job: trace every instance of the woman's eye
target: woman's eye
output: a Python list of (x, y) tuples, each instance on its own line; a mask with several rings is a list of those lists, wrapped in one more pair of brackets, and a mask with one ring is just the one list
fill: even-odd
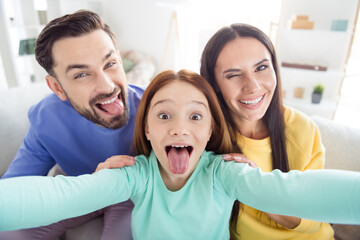
[(112, 67), (115, 63), (114, 62), (110, 62), (104, 67), (107, 68)]
[(157, 116), (161, 119), (167, 120), (165, 119), (170, 119), (170, 115), (165, 113), (162, 113)]
[(226, 78), (229, 79), (236, 77), (239, 77), (241, 75), (239, 74), (234, 74), (230, 75), (227, 75)]
[(192, 114), (190, 117), (191, 120), (199, 120), (203, 117), (199, 114)]
[(264, 70), (269, 66), (265, 65), (261, 65), (257, 67), (256, 70), (256, 71), (260, 71)]
[(75, 79), (81, 78), (86, 76), (88, 74), (84, 73), (80, 73), (80, 74), (75, 75)]

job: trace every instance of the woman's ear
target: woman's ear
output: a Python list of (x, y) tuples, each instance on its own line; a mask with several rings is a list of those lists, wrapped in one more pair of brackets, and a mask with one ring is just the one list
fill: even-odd
[(67, 96), (66, 96), (65, 92), (60, 84), (56, 78), (52, 76), (48, 75), (44, 78), (46, 78), (47, 84), (50, 89), (63, 101), (65, 101), (67, 100)]

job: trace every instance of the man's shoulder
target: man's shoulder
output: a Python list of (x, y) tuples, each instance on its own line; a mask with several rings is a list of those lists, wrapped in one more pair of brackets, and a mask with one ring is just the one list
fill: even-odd
[(40, 110), (56, 107), (65, 107), (66, 103), (66, 101), (63, 101), (58, 98), (54, 93), (51, 94), (45, 97), (40, 101), (36, 104), (30, 107), (29, 112), (33, 112), (42, 111)]
[(74, 112), (73, 108), (69, 102), (60, 100), (55, 94), (50, 94), (44, 98), (38, 103), (30, 107), (29, 111), (28, 112), (28, 117), (31, 123), (34, 120), (38, 121), (41, 119), (45, 120), (47, 118), (57, 117), (60, 115), (66, 114), (69, 118), (71, 112)]
[(129, 96), (132, 96), (136, 98), (141, 99), (142, 96), (145, 90), (145, 89), (146, 88), (135, 85), (129, 84), (128, 86), (129, 92)]

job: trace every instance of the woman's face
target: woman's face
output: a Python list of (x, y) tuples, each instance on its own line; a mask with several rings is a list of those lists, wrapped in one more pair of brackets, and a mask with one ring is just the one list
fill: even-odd
[(183, 180), (188, 179), (196, 167), (211, 135), (211, 123), (212, 119), (207, 100), (203, 93), (190, 84), (182, 81), (174, 81), (166, 85), (156, 92), (150, 103), (149, 109), (146, 122), (145, 133), (147, 138), (150, 142), (159, 162), (160, 172), (163, 178), (168, 179), (175, 179), (180, 178)]
[(235, 123), (246, 121), (259, 121), (263, 117), (271, 102), (277, 83), (276, 76), (273, 67), (270, 53), (262, 43), (254, 38), (248, 37), (239, 37), (226, 44), (219, 54), (214, 70), (217, 84), (218, 85), (226, 103), (230, 110)]

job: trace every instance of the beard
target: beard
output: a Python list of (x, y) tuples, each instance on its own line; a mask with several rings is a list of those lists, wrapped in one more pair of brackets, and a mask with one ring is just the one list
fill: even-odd
[[(100, 94), (90, 100), (89, 103), (90, 109), (85, 108), (78, 105), (71, 99), (65, 91), (65, 93), (70, 103), (77, 112), (82, 116), (88, 120), (92, 122), (105, 128), (113, 129), (117, 129), (122, 127), (128, 123), (129, 118), (128, 99), (128, 95), (121, 86), (116, 86), (113, 92), (108, 94)], [(118, 115), (114, 116), (110, 118), (105, 118), (100, 115), (96, 109), (100, 110), (95, 104), (100, 101), (110, 97), (120, 92), (121, 100), (124, 107), (122, 113)]]

